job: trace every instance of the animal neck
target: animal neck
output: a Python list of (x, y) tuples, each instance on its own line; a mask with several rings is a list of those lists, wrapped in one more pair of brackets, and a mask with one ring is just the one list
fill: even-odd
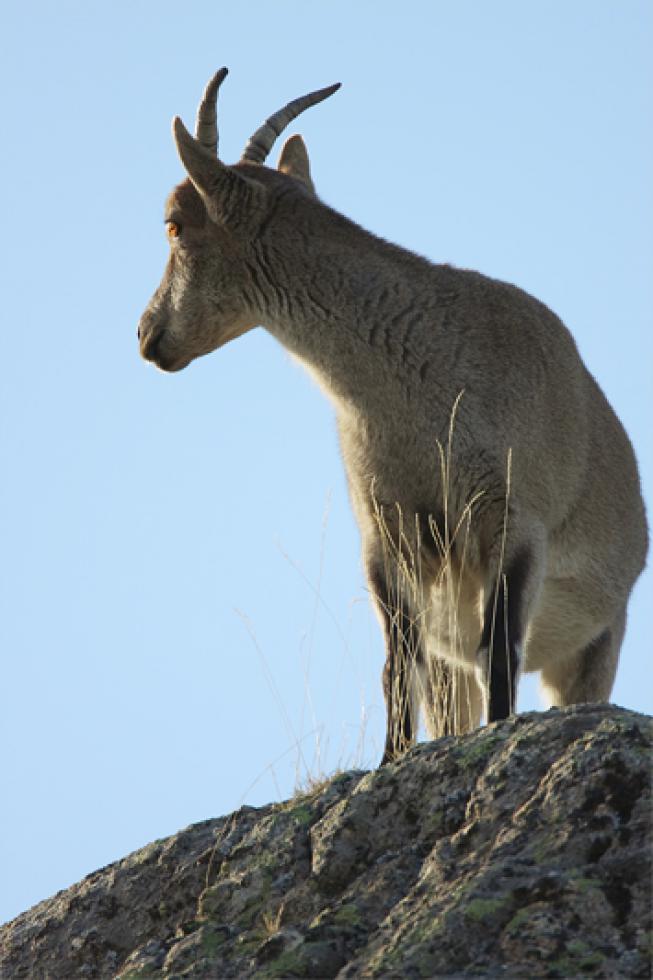
[(413, 254), (382, 241), (320, 203), (310, 201), (300, 217), (296, 213), (282, 235), (277, 227), (266, 251), (266, 279), (275, 286), (267, 290), (262, 324), (306, 366), (339, 408), (354, 407), (363, 408), (388, 396), (388, 390), (408, 392), (428, 371), (431, 352), (419, 334), (425, 321), (434, 322), (437, 295), (438, 267)]

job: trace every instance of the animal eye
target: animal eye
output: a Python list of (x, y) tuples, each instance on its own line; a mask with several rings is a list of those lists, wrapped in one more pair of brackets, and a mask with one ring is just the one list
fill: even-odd
[(174, 221), (166, 221), (166, 232), (169, 239), (175, 239), (179, 237), (181, 233), (181, 228), (180, 224)]

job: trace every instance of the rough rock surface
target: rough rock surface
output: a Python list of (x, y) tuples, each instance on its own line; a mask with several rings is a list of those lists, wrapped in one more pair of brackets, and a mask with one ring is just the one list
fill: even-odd
[(558, 711), (525, 714), (465, 736), (421, 744), (399, 762), (378, 771), (343, 773), (306, 796), (258, 809), (245, 807), (228, 817), (201, 823), (133, 854), (33, 908), (0, 930), (0, 977), (15, 980), (73, 980), (77, 978), (141, 978), (430, 977), (574, 977), (633, 978), (650, 976), (651, 719), (615, 707), (586, 705)]

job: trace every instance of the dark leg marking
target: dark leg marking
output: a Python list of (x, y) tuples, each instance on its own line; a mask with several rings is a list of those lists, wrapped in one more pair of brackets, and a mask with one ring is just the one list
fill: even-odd
[(524, 547), (515, 557), (493, 592), (485, 609), (484, 624), (480, 649), (487, 650), (489, 675), (488, 682), (489, 689), (488, 722), (506, 718), (514, 711), (516, 703), (516, 683), (520, 652), (524, 629), (523, 614), (524, 591), (530, 570), (531, 558), (529, 550)]

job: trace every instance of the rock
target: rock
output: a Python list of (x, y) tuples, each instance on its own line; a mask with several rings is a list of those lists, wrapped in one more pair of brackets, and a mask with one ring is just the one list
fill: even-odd
[(343, 773), (306, 796), (258, 809), (245, 807), (228, 817), (202, 823), (143, 849), (31, 909), (0, 929), (0, 977), (7, 980), (73, 980), (77, 978), (136, 978), (436, 977), (574, 977), (633, 978), (650, 976), (651, 719), (613, 706), (585, 705), (522, 715), (461, 737), (420, 744), (398, 762), (377, 771)]

